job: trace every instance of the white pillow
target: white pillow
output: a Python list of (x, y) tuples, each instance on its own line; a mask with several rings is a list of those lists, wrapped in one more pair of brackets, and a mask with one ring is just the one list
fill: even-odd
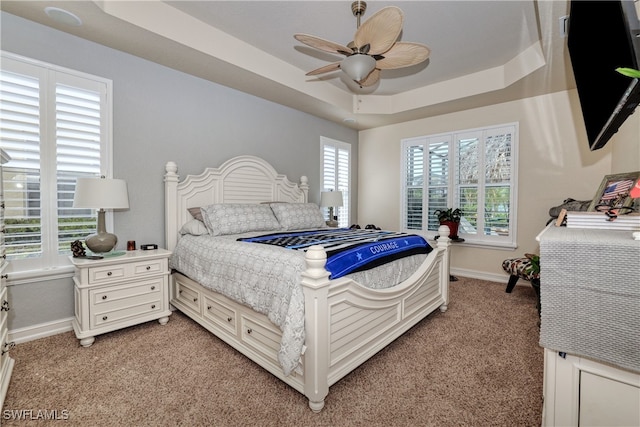
[(253, 231), (275, 231), (282, 230), (269, 205), (257, 204), (222, 203), (209, 205), (201, 208), (204, 223), (210, 234), (216, 236), (220, 235), (237, 234)]
[(294, 230), (318, 228), (325, 228), (327, 227), (321, 211), (317, 205), (313, 203), (272, 203), (270, 206), (282, 228), (286, 230)]
[(190, 234), (197, 236), (206, 234), (210, 234), (203, 222), (199, 220), (195, 219), (191, 219), (181, 227), (179, 231), (180, 235)]

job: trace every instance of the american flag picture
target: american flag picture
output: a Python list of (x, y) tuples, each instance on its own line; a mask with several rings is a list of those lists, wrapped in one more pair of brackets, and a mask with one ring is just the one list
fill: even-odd
[(600, 200), (605, 202), (617, 199), (621, 196), (626, 196), (633, 185), (635, 180), (630, 179), (624, 180), (608, 183)]

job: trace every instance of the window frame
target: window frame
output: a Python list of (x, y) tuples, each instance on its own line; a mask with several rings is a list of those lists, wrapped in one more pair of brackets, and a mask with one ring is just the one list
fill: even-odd
[[(39, 127), (40, 131), (39, 143), (40, 169), (40, 230), (42, 249), (41, 255), (30, 258), (10, 260), (8, 271), (25, 277), (36, 276), (43, 270), (50, 271), (58, 269), (66, 269), (71, 265), (68, 257), (72, 252), (59, 253), (58, 224), (58, 211), (61, 207), (58, 197), (57, 141), (56, 130), (56, 85), (65, 85), (81, 89), (94, 90), (100, 94), (100, 175), (112, 178), (113, 162), (112, 122), (113, 118), (113, 84), (110, 79), (63, 67), (0, 50), (2, 61), (1, 69), (9, 72), (37, 77), (40, 85)], [(113, 229), (113, 212), (107, 211), (105, 217), (106, 229)], [(97, 213), (92, 213), (97, 219)], [(3, 183), (6, 189), (7, 183)]]
[[(343, 206), (338, 209), (338, 213), (339, 227), (348, 227), (351, 223), (351, 207), (352, 179), (352, 157), (351, 144), (322, 136), (320, 138), (320, 191), (327, 191), (338, 190), (343, 191)], [(345, 190), (344, 185), (340, 185), (340, 176), (336, 175), (333, 183), (325, 183), (325, 147), (331, 147), (337, 150), (343, 150), (347, 152), (348, 156), (347, 184)], [(339, 169), (338, 164), (333, 165), (335, 171)], [(328, 211), (322, 213), (328, 219)], [(343, 214), (346, 208), (346, 219)], [(335, 161), (339, 161), (338, 155)]]
[[(489, 235), (473, 233), (465, 233), (461, 225), (458, 236), (465, 241), (458, 244), (494, 248), (507, 248), (512, 249), (517, 247), (518, 153), (519, 126), (518, 122), (509, 123), (443, 133), (401, 139), (401, 187), (400, 204), (401, 208), (400, 229), (406, 232), (421, 234), (430, 239), (434, 239), (438, 234), (437, 229), (433, 230), (434, 224), (429, 229), (429, 218), (424, 217), (423, 212), (430, 212), (428, 192), (430, 186), (427, 177), (431, 176), (429, 169), (429, 155), (424, 153), (422, 161), (424, 165), (422, 184), (418, 186), (408, 186), (409, 152), (409, 147), (423, 146), (422, 152), (429, 153), (430, 144), (447, 144), (448, 165), (446, 172), (447, 207), (460, 208), (459, 189), (466, 186), (457, 182), (457, 176), (460, 168), (459, 159), (461, 141), (465, 138), (479, 138), (482, 149), (477, 158), (479, 170), (485, 171), (487, 148), (485, 144), (493, 136), (497, 136), (501, 132), (508, 132), (510, 136), (509, 168), (510, 172), (508, 182), (509, 188), (508, 235)], [(409, 220), (408, 191), (411, 187), (421, 189), (420, 224), (421, 228), (411, 228), (407, 225)], [(484, 182), (485, 173), (478, 173), (478, 215), (485, 214), (485, 209), (479, 207), (486, 206), (486, 189), (497, 185)], [(435, 209), (442, 208), (436, 205)]]

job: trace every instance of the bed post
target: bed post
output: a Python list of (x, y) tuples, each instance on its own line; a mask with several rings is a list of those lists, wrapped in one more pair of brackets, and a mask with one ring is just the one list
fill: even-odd
[(165, 232), (166, 248), (171, 251), (173, 251), (177, 243), (178, 220), (177, 215), (177, 188), (179, 177), (177, 173), (177, 163), (170, 161), (167, 162), (165, 167), (166, 171), (164, 180), (165, 184)]
[(320, 412), (324, 405), (324, 400), (328, 393), (329, 347), (329, 308), (328, 304), (329, 272), (325, 269), (326, 253), (322, 247), (314, 245), (308, 248), (305, 257), (307, 268), (302, 274), (301, 282), (305, 299), (305, 320), (306, 348), (304, 352), (304, 394), (309, 400), (309, 406), (313, 412)]
[(306, 203), (308, 202), (308, 190), (309, 192), (308, 177), (306, 176), (301, 176), (300, 181), (299, 187), (302, 192), (303, 192), (304, 198), (303, 202)]
[(449, 295), (450, 267), (450, 248), (451, 242), (449, 238), (450, 230), (448, 226), (441, 224), (438, 230), (439, 237), (437, 241), (437, 245), (438, 249), (442, 248), (444, 252), (441, 268), (440, 277), (440, 284), (441, 292), (444, 302), (439, 309), (443, 312), (447, 310), (449, 299)]

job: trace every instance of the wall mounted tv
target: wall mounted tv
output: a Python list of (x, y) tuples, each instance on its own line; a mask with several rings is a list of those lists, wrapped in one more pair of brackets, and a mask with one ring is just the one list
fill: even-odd
[(602, 148), (618, 130), (623, 123), (634, 111), (640, 100), (640, 81), (616, 73), (616, 68), (621, 67), (638, 69), (640, 58), (640, 25), (639, 16), (640, 3), (633, 0), (583, 1), (571, 0), (568, 27), (568, 47), (590, 149), (595, 150)]

